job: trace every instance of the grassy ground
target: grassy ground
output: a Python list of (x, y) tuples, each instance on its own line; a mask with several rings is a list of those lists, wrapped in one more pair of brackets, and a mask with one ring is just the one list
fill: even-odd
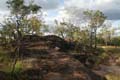
[(120, 75), (119, 75), (110, 74), (106, 75), (106, 78), (109, 80), (120, 80)]
[(10, 67), (11, 60), (9, 56), (7, 51), (2, 49), (1, 47), (0, 50), (0, 68), (1, 66), (0, 71), (9, 71), (9, 67)]
[[(13, 60), (10, 56), (10, 54), (7, 50), (3, 50), (0, 46), (0, 71), (9, 72), (11, 72), (12, 68)], [(19, 71), (17, 70), (21, 69), (21, 61), (17, 61), (16, 67), (15, 71)]]
[(100, 57), (101, 59), (105, 59), (106, 61), (111, 58), (111, 61), (113, 58), (113, 62), (115, 58), (116, 59), (120, 58), (120, 47), (110, 46), (100, 46), (100, 49), (101, 47), (104, 51), (105, 52), (101, 53)]
[[(8, 56), (9, 53), (1, 48), (0, 49), (0, 71), (4, 71), (5, 72), (10, 73), (12, 68), (12, 62), (13, 62), (9, 55)], [(101, 54), (100, 58), (106, 58), (110, 56), (115, 56), (120, 57), (120, 47), (108, 46), (103, 46), (99, 47), (102, 48), (104, 50), (103, 55), (101, 52), (102, 56)], [(111, 74), (106, 75), (106, 78), (109, 80), (120, 80), (120, 74), (116, 75), (109, 73)], [(21, 61), (18, 61), (15, 68), (15, 72), (17, 73), (21, 70), (22, 66), (20, 65), (22, 65)]]
[(106, 52), (116, 54), (120, 56), (120, 47), (110, 46), (101, 46), (104, 50)]
[[(110, 46), (102, 46), (101, 48), (105, 49), (104, 50), (104, 52), (101, 57), (104, 58), (108, 59), (107, 58), (107, 57), (111, 57), (109, 56), (120, 58), (120, 47)], [(106, 75), (106, 78), (109, 80), (120, 80), (120, 74), (114, 74), (114, 72), (112, 73), (110, 73)], [(118, 64), (117, 66), (119, 66)]]

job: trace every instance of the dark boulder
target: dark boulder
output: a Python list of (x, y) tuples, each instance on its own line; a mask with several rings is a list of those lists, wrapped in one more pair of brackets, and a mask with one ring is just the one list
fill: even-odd
[(21, 45), (24, 49), (25, 48), (40, 49), (38, 50), (43, 49), (59, 49), (60, 51), (64, 51), (68, 50), (68, 45), (67, 41), (66, 41), (63, 39), (57, 36), (53, 35), (44, 36), (31, 35), (27, 35), (23, 36), (23, 38), (21, 40)]
[[(47, 58), (42, 58), (44, 59), (37, 58), (36, 60), (36, 58), (28, 64), (29, 63), (27, 62), (31, 60), (28, 60), (27, 59), (23, 61), (24, 66), (23, 66), (25, 71), (22, 72), (25, 73), (24, 75), (29, 75), (28, 77), (30, 77), (30, 79), (28, 78), (28, 80), (102, 80), (106, 80), (105, 77), (99, 75), (95, 73), (91, 70), (87, 68), (81, 63), (77, 60), (71, 56), (62, 52), (51, 52), (53, 53), (49, 53)], [(29, 64), (34, 65), (30, 68), (27, 68), (27, 66), (31, 65)], [(33, 72), (29, 72), (29, 71), (26, 73), (26, 70), (31, 70), (30, 71), (32, 70)], [(31, 77), (31, 75), (35, 76), (37, 77)], [(37, 69), (35, 70), (32, 69)], [(33, 74), (34, 73), (36, 74)]]

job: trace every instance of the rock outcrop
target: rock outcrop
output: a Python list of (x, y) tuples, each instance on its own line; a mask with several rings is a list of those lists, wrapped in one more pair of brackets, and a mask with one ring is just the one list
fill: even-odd
[(43, 36), (31, 35), (28, 35), (24, 36), (21, 40), (22, 45), (25, 47), (26, 47), (34, 49), (56, 49), (57, 48), (62, 51), (66, 51), (68, 48), (69, 47), (67, 41), (66, 41), (63, 39), (57, 36), (53, 35)]
[(91, 70), (87, 68), (81, 63), (77, 60), (71, 56), (65, 53), (61, 52), (49, 52), (49, 54), (45, 56), (40, 58), (41, 57), (37, 58), (32, 58), (32, 59), (30, 58), (23, 60), (23, 65), (24, 69), (21, 74), (22, 78), (24, 78), (30, 80), (107, 80), (104, 77), (99, 75), (95, 73)]
[(20, 53), (21, 53), (23, 57), (25, 56), (22, 61), (24, 63), (22, 64), (23, 68), (22, 70), (16, 79), (19, 80), (107, 80), (104, 77), (99, 75), (95, 73), (91, 70), (87, 68), (78, 60), (67, 52), (70, 46), (65, 40), (59, 37), (53, 35), (49, 36), (44, 36), (42, 37), (34, 35), (25, 35), (21, 40), (21, 44)]

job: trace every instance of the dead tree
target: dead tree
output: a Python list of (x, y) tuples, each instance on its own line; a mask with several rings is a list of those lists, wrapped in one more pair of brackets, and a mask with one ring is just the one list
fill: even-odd
[(15, 52), (14, 50), (15, 55), (12, 66), (12, 73), (14, 73), (16, 64), (19, 57), (20, 57), (20, 53), (21, 39), (22, 35), (20, 31), (20, 23), (21, 17), (20, 19), (17, 15), (16, 18), (17, 18), (16, 23), (16, 29), (17, 33), (15, 35), (15, 39), (16, 45)]

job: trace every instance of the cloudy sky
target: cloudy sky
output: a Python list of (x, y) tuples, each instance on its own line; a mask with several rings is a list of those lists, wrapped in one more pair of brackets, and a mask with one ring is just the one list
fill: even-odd
[[(48, 23), (53, 23), (53, 22), (55, 19), (59, 20), (57, 19), (62, 20), (64, 18), (68, 18), (72, 16), (75, 17), (75, 16), (80, 17), (81, 17), (83, 11), (86, 9), (100, 10), (101, 11), (107, 16), (107, 20), (111, 21), (114, 26), (120, 26), (120, 0), (35, 0), (35, 4), (36, 3), (41, 6), (42, 6), (44, 13), (45, 17), (45, 21)], [(5, 16), (9, 14), (9, 11), (6, 6), (7, 6), (6, 3), (7, 0), (0, 0), (0, 21), (2, 21)], [(29, 0), (25, 0), (26, 2)]]

